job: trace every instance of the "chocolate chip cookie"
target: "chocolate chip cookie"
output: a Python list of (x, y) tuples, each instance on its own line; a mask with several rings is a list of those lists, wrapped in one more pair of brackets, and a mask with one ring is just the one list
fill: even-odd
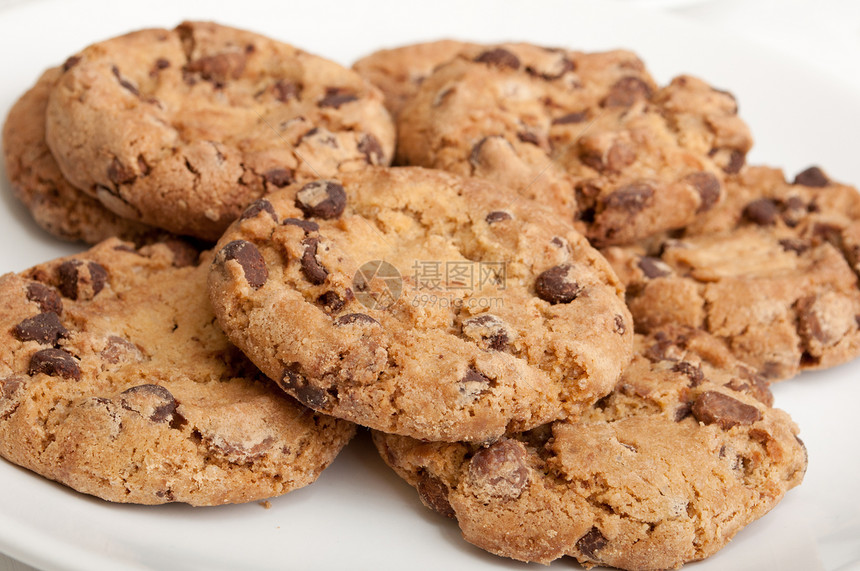
[(453, 40), (444, 39), (436, 41), (401, 46), (377, 51), (360, 59), (353, 64), (353, 69), (373, 84), (380, 88), (384, 95), (386, 108), (391, 112), (392, 116), (397, 117), (408, 99), (413, 96), (423, 81), (439, 66), (453, 59), (465, 51), (478, 47), (474, 44)]
[(198, 259), (197, 252), (175, 241), (136, 248), (112, 238), (79, 255), (50, 262), (23, 272), (0, 277), (2, 356), (0, 360), (0, 453), (8, 460), (85, 493), (111, 501), (146, 504), (174, 502), (208, 505), (250, 501), (279, 495), (312, 482), (352, 437), (354, 425), (312, 412), (277, 390), (226, 338), (216, 324), (205, 292), (210, 252)]
[(724, 195), (723, 180), (726, 173), (738, 172), (752, 143), (748, 128), (738, 116), (734, 97), (691, 76), (681, 76), (659, 89), (640, 59), (630, 52), (584, 53), (519, 44), (471, 47), (427, 76), (398, 114), (398, 163), (445, 169), (458, 174), (480, 176), (512, 186), (525, 196), (538, 200), (579, 221), (591, 241), (597, 245), (622, 244), (666, 230), (683, 226), (715, 206)]
[(636, 336), (636, 354), (613, 392), (575, 419), (561, 420), (524, 433), (510, 434), (489, 445), (424, 442), (406, 437), (375, 432), (373, 438), (384, 460), (417, 490), (423, 504), (440, 514), (456, 519), (466, 540), (493, 553), (525, 561), (547, 562), (569, 555), (585, 566), (602, 565), (634, 570), (676, 568), (716, 553), (743, 527), (770, 511), (788, 490), (802, 482), (807, 462), (805, 447), (797, 437), (797, 427), (785, 412), (771, 407), (770, 392), (752, 368), (734, 360), (724, 344), (699, 330), (674, 328), (649, 337)]
[(739, 358), (756, 367), (772, 382), (793, 376), (801, 370), (830, 367), (860, 356), (860, 290), (858, 286), (860, 251), (860, 196), (854, 188), (833, 182), (817, 166), (802, 172), (789, 184), (780, 170), (763, 167), (749, 167), (729, 180), (727, 201), (677, 235), (630, 247), (609, 248), (602, 250), (627, 286), (627, 299), (638, 330), (645, 332), (673, 323), (703, 328), (726, 341)]
[(228, 336), (270, 377), (308, 407), (378, 429), (430, 440), (492, 441), (508, 430), (524, 430), (567, 415), (577, 414), (610, 391), (631, 354), (632, 326), (619, 284), (607, 263), (580, 234), (553, 213), (489, 182), (414, 167), (397, 169), (373, 168), (344, 174), (339, 181), (323, 180), (292, 186), (253, 204), (219, 241), (210, 276), (211, 298), (218, 319)]
[(3, 142), (6, 171), (15, 195), (28, 208), (37, 224), (50, 233), (63, 239), (93, 244), (113, 236), (136, 242), (142, 242), (164, 233), (150, 226), (119, 217), (96, 200), (71, 185), (62, 174), (45, 141), (45, 115), (49, 94), (62, 72), (58, 67), (46, 71), (32, 88), (25, 93), (11, 109), (4, 125)]
[(393, 151), (394, 127), (382, 101), (382, 95), (353, 71), (293, 47), (256, 34), (211, 23), (187, 22), (172, 30), (154, 29), (142, 30), (92, 45), (64, 62), (63, 73), (51, 93), (47, 111), (47, 141), (66, 179), (119, 215), (177, 232), (215, 241), (242, 209), (261, 195), (292, 183), (373, 165), (389, 164)]

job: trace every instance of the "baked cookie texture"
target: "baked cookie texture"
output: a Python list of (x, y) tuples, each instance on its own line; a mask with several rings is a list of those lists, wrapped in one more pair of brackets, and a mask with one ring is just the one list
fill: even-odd
[(394, 128), (379, 91), (350, 69), (263, 36), (211, 23), (186, 22), (171, 30), (149, 28), (92, 45), (64, 62), (63, 73), (48, 98), (46, 138), (65, 177), (75, 186), (94, 197), (120, 216), (165, 228), (170, 231), (214, 241), (245, 206), (263, 194), (297, 181), (334, 176), (341, 172), (390, 162), (394, 144)]
[[(362, 65), (367, 76), (382, 85), (396, 105), (398, 133), (397, 164), (425, 166), (486, 178), (505, 184), (577, 221), (595, 245), (623, 244), (690, 223), (722, 200), (725, 174), (739, 171), (753, 142), (748, 128), (738, 116), (735, 97), (691, 76), (678, 76), (667, 86), (659, 87), (635, 53), (619, 50), (602, 53), (587, 53), (522, 44), (479, 46), (466, 44), (458, 55), (425, 77), (423, 60), (415, 69), (421, 85), (408, 82), (413, 70), (403, 71), (397, 59), (423, 48), (419, 45), (370, 55)], [(367, 60), (386, 63), (392, 72), (385, 78), (383, 63), (371, 68)], [(403, 103), (402, 93), (415, 92)]]
[(44, 72), (35, 85), (24, 94), (10, 110), (3, 128), (3, 144), (6, 172), (16, 197), (28, 208), (37, 224), (49, 233), (62, 239), (93, 244), (114, 236), (137, 243), (150, 241), (165, 233), (153, 227), (122, 218), (106, 208), (98, 201), (73, 186), (63, 175), (45, 141), (45, 115), (50, 92), (62, 73), (61, 68), (53, 68)]
[(269, 498), (311, 483), (353, 436), (354, 425), (312, 412), (279, 391), (231, 345), (216, 324), (206, 296), (206, 278), (211, 252), (198, 259), (198, 252), (177, 241), (136, 248), (112, 238), (79, 255), (42, 264), (24, 272), (0, 276), (0, 329), (3, 339), (0, 362), (0, 453), (8, 460), (79, 491), (115, 502), (150, 504), (181, 502), (197, 505), (215, 505)]
[(374, 441), (384, 460), (417, 491), (424, 505), (457, 521), (466, 540), (493, 553), (525, 561), (547, 563), (567, 554), (586, 566), (603, 565), (632, 570), (676, 568), (715, 553), (741, 529), (773, 508), (788, 490), (801, 483), (807, 462), (805, 447), (797, 437), (797, 427), (785, 412), (771, 407), (771, 396), (764, 381), (748, 366), (737, 361), (720, 341), (699, 330), (674, 327), (648, 337), (636, 336), (636, 354), (613, 392), (576, 418), (561, 420), (525, 433), (510, 434), (489, 445), (428, 442), (374, 431)]
[(231, 340), (266, 374), (308, 407), (373, 428), (430, 440), (490, 441), (509, 430), (524, 430), (585, 409), (612, 389), (632, 350), (632, 325), (620, 285), (608, 264), (579, 233), (553, 213), (487, 181), (461, 178), (444, 172), (413, 168), (372, 168), (343, 174), (339, 181), (323, 180), (290, 187), (254, 203), (219, 241), (210, 275), (210, 295), (218, 320)]
[(681, 232), (633, 246), (609, 248), (602, 250), (627, 286), (627, 300), (639, 332), (649, 332), (671, 323), (700, 327), (725, 340), (739, 358), (756, 367), (768, 380), (777, 381), (794, 376), (802, 370), (831, 367), (860, 356), (860, 290), (858, 286), (860, 251), (860, 195), (855, 188), (832, 181), (816, 166), (798, 174), (792, 183), (787, 182), (781, 170), (765, 167), (748, 167), (728, 181), (728, 200)]
[(358, 60), (352, 65), (353, 69), (381, 90), (384, 95), (385, 105), (395, 119), (406, 103), (415, 93), (426, 78), (439, 66), (450, 61), (465, 51), (476, 48), (477, 44), (448, 39), (412, 44), (377, 51)]

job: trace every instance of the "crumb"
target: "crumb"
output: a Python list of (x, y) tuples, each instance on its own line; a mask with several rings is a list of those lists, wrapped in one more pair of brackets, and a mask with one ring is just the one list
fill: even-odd
[(266, 500), (264, 501), (258, 502), (260, 506), (267, 510), (271, 508), (271, 504), (270, 501)]

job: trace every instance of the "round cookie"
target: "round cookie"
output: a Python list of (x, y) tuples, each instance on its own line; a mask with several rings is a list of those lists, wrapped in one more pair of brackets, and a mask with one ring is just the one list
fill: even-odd
[(197, 252), (175, 242), (152, 245), (136, 250), (126, 242), (110, 239), (77, 256), (56, 260), (23, 272), (0, 277), (2, 356), (0, 363), (0, 452), (6, 459), (82, 492), (115, 502), (153, 504), (172, 502), (207, 505), (253, 501), (282, 494), (312, 482), (354, 434), (354, 424), (313, 413), (279, 391), (228, 341), (215, 322), (205, 291), (210, 252), (198, 259)]
[(215, 241), (246, 205), (265, 193), (298, 181), (328, 176), (374, 164), (388, 164), (393, 153), (394, 129), (379, 92), (353, 71), (293, 47), (256, 34), (211, 23), (185, 22), (173, 30), (147, 29), (92, 45), (66, 61), (63, 74), (49, 96), (46, 139), (64, 175), (72, 184), (100, 200), (108, 208), (126, 218), (138, 220), (178, 233)]
[(817, 167), (805, 171), (790, 185), (779, 170), (765, 167), (749, 167), (729, 180), (727, 201), (674, 237), (665, 237), (635, 246), (609, 248), (602, 250), (627, 286), (627, 299), (638, 331), (646, 332), (673, 323), (703, 328), (726, 341), (739, 358), (755, 367), (772, 382), (791, 377), (802, 370), (831, 367), (860, 355), (860, 288), (858, 282), (860, 251), (860, 195), (854, 188), (830, 181)]
[(115, 236), (138, 243), (144, 242), (164, 232), (153, 227), (119, 217), (96, 200), (71, 185), (62, 174), (45, 141), (45, 115), (49, 94), (62, 72), (58, 67), (46, 71), (32, 88), (23, 95), (10, 110), (3, 128), (3, 143), (6, 171), (16, 196), (29, 210), (37, 224), (50, 233), (63, 239), (94, 244), (104, 239)]
[(470, 48), (428, 76), (398, 114), (398, 163), (445, 169), (458, 174), (480, 176), (512, 186), (526, 196), (537, 199), (580, 221), (591, 241), (597, 245), (622, 244), (669, 229), (685, 226), (721, 200), (724, 174), (739, 170), (752, 143), (748, 128), (738, 117), (734, 97), (690, 76), (680, 76), (660, 90), (639, 59), (630, 52), (583, 53), (518, 44)]
[(674, 568), (716, 553), (743, 527), (770, 511), (788, 490), (801, 483), (807, 463), (805, 447), (797, 437), (797, 427), (785, 412), (770, 407), (770, 392), (748, 367), (734, 360), (722, 343), (700, 331), (676, 328), (648, 338), (637, 335), (636, 354), (614, 391), (576, 419), (561, 420), (525, 433), (511, 434), (486, 447), (463, 443), (433, 443), (377, 432), (372, 437), (383, 459), (418, 492), (423, 504), (441, 514), (456, 519), (466, 540), (492, 553), (525, 561), (547, 563), (563, 556), (575, 557), (584, 566), (602, 565), (634, 570)]
[(462, 52), (478, 47), (474, 44), (453, 40), (446, 39), (430, 42), (406, 45), (374, 52), (356, 61), (353, 65), (353, 69), (381, 90), (384, 95), (386, 107), (395, 119), (411, 96), (412, 97), (426, 77), (430, 75), (438, 66), (452, 60)]
[(521, 199), (488, 182), (413, 167), (398, 169), (373, 168), (344, 174), (339, 182), (323, 180), (287, 188), (252, 205), (219, 241), (210, 275), (211, 299), (218, 319), (228, 336), (260, 369), (308, 407), (377, 429), (432, 440), (491, 441), (511, 429), (524, 430), (584, 409), (610, 391), (631, 354), (632, 326), (618, 282), (607, 263), (572, 227), (546, 209)]

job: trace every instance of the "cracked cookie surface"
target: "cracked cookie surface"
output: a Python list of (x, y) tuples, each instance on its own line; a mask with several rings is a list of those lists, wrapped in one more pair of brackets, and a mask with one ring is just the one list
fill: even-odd
[(122, 218), (106, 208), (96, 199), (75, 188), (62, 174), (45, 140), (45, 115), (50, 91), (62, 73), (61, 68), (53, 68), (46, 71), (32, 88), (25, 93), (11, 109), (3, 127), (3, 145), (6, 171), (16, 196), (28, 208), (37, 224), (50, 233), (63, 239), (94, 244), (104, 239), (115, 236), (135, 242), (145, 241), (164, 232), (147, 225)]
[(780, 170), (758, 166), (746, 168), (728, 181), (728, 200), (670, 239), (666, 236), (632, 247), (615, 247), (602, 250), (627, 286), (627, 299), (638, 330), (645, 332), (672, 323), (704, 328), (727, 342), (739, 358), (752, 365), (771, 381), (789, 378), (803, 370), (835, 366), (860, 355), (860, 264), (860, 195), (855, 188), (832, 181), (816, 166), (801, 173), (789, 184)]
[(42, 264), (24, 272), (0, 277), (2, 352), (0, 360), (0, 453), (8, 460), (79, 491), (115, 502), (150, 504), (182, 502), (200, 506), (251, 501), (279, 495), (312, 482), (351, 438), (355, 425), (314, 413), (277, 390), (227, 339), (217, 325), (206, 298), (206, 278), (211, 252), (202, 255), (176, 241), (134, 249), (130, 244), (112, 238), (79, 255)]
[(255, 198), (293, 182), (389, 162), (393, 153), (394, 129), (379, 92), (351, 70), (266, 37), (212, 23), (186, 22), (172, 30), (152, 29), (139, 31), (90, 46), (64, 63), (63, 72), (50, 96), (47, 113), (47, 141), (66, 179), (121, 216), (159, 226), (176, 233), (216, 240), (227, 225)]
[(468, 46), (457, 56), (425, 77), (399, 112), (397, 163), (445, 169), (458, 174), (478, 176), (498, 181), (577, 219), (595, 245), (622, 244), (689, 223), (722, 200), (724, 175), (739, 170), (752, 143), (747, 126), (738, 116), (734, 97), (691, 76), (680, 76), (660, 89), (639, 58), (629, 51), (587, 53), (521, 44), (504, 44), (497, 46)]
[(580, 234), (553, 213), (485, 181), (412, 167), (408, 168), (374, 168), (344, 174), (339, 181), (319, 181), (282, 190), (254, 203), (220, 240), (210, 275), (211, 299), (218, 319), (228, 336), (266, 373), (289, 393), (312, 408), (374, 428), (434, 440), (490, 440), (513, 428), (521, 430), (581, 411), (610, 391), (631, 354), (632, 326), (618, 281), (605, 261)]
[(396, 119), (406, 103), (415, 93), (426, 78), (438, 67), (453, 59), (466, 50), (476, 47), (476, 44), (446, 39), (425, 43), (413, 44), (377, 51), (357, 60), (352, 67), (362, 76), (380, 89), (384, 94), (386, 107)]
[(406, 437), (374, 432), (373, 439), (383, 459), (416, 490), (425, 506), (457, 521), (466, 540), (493, 553), (525, 561), (547, 563), (565, 555), (573, 557), (586, 566), (602, 565), (634, 570), (674, 568), (716, 553), (743, 527), (770, 511), (804, 476), (807, 460), (805, 447), (797, 437), (797, 427), (785, 412), (771, 407), (771, 392), (751, 367), (735, 360), (722, 342), (698, 329), (671, 328), (649, 337), (636, 336), (636, 354), (614, 390), (577, 419), (561, 420), (525, 433), (511, 434), (484, 448), (473, 444), (424, 442)]

